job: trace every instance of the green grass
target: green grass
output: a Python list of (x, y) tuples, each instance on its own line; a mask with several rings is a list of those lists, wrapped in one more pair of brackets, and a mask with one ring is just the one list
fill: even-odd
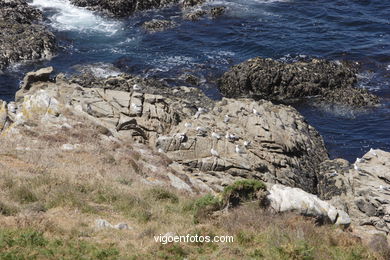
[(109, 245), (98, 245), (79, 240), (69, 240), (49, 239), (44, 237), (42, 233), (30, 229), (22, 230), (16, 230), (4, 229), (0, 231), (0, 259), (4, 260), (41, 259), (100, 259), (98, 260), (118, 259), (119, 255), (119, 250)]

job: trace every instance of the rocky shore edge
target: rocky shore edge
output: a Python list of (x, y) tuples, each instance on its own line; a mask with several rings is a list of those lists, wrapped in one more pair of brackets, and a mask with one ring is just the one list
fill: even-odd
[[(144, 183), (171, 187), (192, 194), (219, 194), (227, 186), (242, 180), (259, 180), (267, 185), (268, 206), (275, 212), (291, 211), (344, 226), (350, 226), (363, 237), (378, 233), (387, 235), (390, 230), (390, 198), (389, 191), (390, 153), (379, 150), (372, 150), (352, 164), (342, 159), (329, 160), (322, 138), (293, 107), (286, 105), (277, 105), (265, 100), (224, 98), (220, 101), (209, 100), (199, 89), (184, 87), (170, 87), (161, 82), (127, 74), (105, 77), (93, 76), (87, 77), (86, 73), (67, 77), (61, 73), (52, 78), (53, 68), (49, 67), (27, 74), (14, 102), (0, 101), (0, 126), (1, 138), (10, 139), (25, 138), (34, 139), (32, 132), (42, 128), (59, 136), (65, 128), (74, 128), (80, 120), (99, 128), (101, 142), (136, 143), (153, 151), (156, 162), (166, 157), (170, 162), (163, 172), (150, 161), (149, 171), (140, 177)], [(67, 149), (76, 149), (84, 144), (62, 144)], [(27, 129), (31, 136), (22, 135)]]
[(42, 13), (38, 10), (28, 5), (25, 0), (9, 0), (0, 2), (0, 72), (13, 64), (38, 60), (49, 59), (54, 56), (56, 47), (56, 42), (54, 34), (41, 24), (43, 17)]

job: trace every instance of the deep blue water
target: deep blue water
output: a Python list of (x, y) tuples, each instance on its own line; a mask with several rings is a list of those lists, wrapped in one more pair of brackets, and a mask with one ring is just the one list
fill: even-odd
[[(221, 98), (215, 84), (215, 79), (231, 66), (247, 59), (257, 56), (268, 57), (289, 61), (299, 57), (317, 57), (335, 60), (349, 60), (361, 63), (360, 87), (368, 88), (381, 97), (381, 107), (361, 111), (332, 107), (317, 107), (309, 103), (296, 104), (296, 108), (305, 116), (308, 122), (318, 129), (323, 136), (332, 158), (341, 157), (353, 161), (356, 157), (360, 157), (371, 148), (380, 148), (390, 152), (390, 1), (371, 0), (367, 1), (340, 0), (336, 1), (314, 0), (269, 1), (253, 0), (237, 0), (211, 1), (209, 5), (224, 5), (228, 7), (227, 14), (217, 19), (204, 19), (194, 22), (181, 20), (181, 10), (174, 8), (145, 12), (124, 20), (114, 20), (100, 17), (82, 9), (72, 7), (64, 0), (33, 0), (34, 4), (44, 9), (48, 23), (57, 35), (60, 47), (57, 56), (51, 60), (12, 68), (0, 77), (0, 98), (11, 100), (24, 72), (51, 64), (59, 72), (71, 72), (73, 65), (101, 62), (112, 63), (123, 71), (165, 79), (170, 82), (186, 73), (197, 75), (202, 79), (200, 88), (208, 95), (214, 98)], [(152, 34), (145, 32), (140, 25), (151, 18), (166, 18), (178, 22), (178, 27), (166, 31)]]

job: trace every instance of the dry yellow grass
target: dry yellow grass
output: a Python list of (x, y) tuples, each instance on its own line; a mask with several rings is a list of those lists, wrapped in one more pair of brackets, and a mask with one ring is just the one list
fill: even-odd
[[(23, 128), (17, 135), (0, 137), (0, 227), (0, 259), (21, 259), (32, 255), (34, 259), (223, 259), (386, 259), (386, 245), (375, 245), (384, 252), (375, 252), (366, 247), (355, 237), (332, 226), (317, 226), (309, 219), (288, 214), (275, 216), (250, 203), (195, 225), (192, 207), (195, 198), (191, 195), (179, 192), (166, 187), (149, 186), (140, 180), (152, 170), (164, 172), (170, 161), (156, 154), (144, 145), (132, 143), (116, 143), (101, 138), (104, 129), (78, 121), (78, 118), (67, 115), (73, 128), (43, 128), (31, 122), (29, 129)], [(231, 244), (157, 244), (152, 236), (172, 232), (179, 235), (193, 234), (206, 235), (233, 235), (236, 241)], [(102, 218), (114, 224), (122, 222), (129, 225), (129, 230), (97, 229), (94, 221)], [(65, 144), (77, 145), (75, 149), (66, 151), (61, 148)]]

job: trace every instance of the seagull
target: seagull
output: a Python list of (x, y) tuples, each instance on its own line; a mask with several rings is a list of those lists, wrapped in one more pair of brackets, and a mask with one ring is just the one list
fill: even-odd
[(356, 158), (355, 165), (357, 163), (361, 163), (362, 161), (362, 159), (360, 158)]
[(140, 85), (136, 84), (133, 85), (133, 90), (136, 91), (140, 91), (142, 88)]
[(211, 154), (216, 157), (219, 157), (219, 154), (213, 147), (210, 151)]
[(221, 137), (218, 133), (212, 132), (212, 135), (210, 135), (214, 138), (219, 139), (217, 140), (221, 139)]
[(8, 111), (12, 113), (15, 113), (16, 111), (16, 106), (14, 102), (10, 102), (7, 106)]
[(244, 150), (239, 147), (239, 145), (236, 145), (235, 148), (235, 152), (239, 154), (243, 154), (246, 152)]
[(225, 115), (224, 118), (223, 122), (226, 123), (227, 123), (231, 120), (230, 119), (229, 115)]
[(142, 105), (137, 104), (133, 103), (131, 104), (132, 108), (136, 111), (135, 112), (139, 113), (142, 112)]
[(236, 135), (232, 134), (231, 134), (227, 132), (225, 136), (226, 140), (227, 138), (229, 142), (233, 142), (237, 139), (238, 139)]
[(244, 141), (244, 147), (246, 148), (251, 145), (251, 141)]
[(356, 164), (355, 162), (354, 167), (354, 168), (356, 171), (360, 171), (360, 169)]
[(160, 153), (164, 153), (165, 151), (161, 148), (159, 148), (158, 151)]
[(253, 108), (252, 113), (253, 111), (253, 114), (257, 115), (255, 116), (260, 116), (260, 114), (257, 110)]
[(375, 149), (370, 148), (370, 151), (369, 152), (373, 154), (375, 157), (378, 157), (377, 153), (373, 150)]
[(195, 119), (198, 119), (201, 113), (198, 111), (197, 111), (194, 116)]
[(192, 124), (187, 122), (187, 123), (184, 124), (185, 127), (188, 128), (192, 127)]
[(331, 178), (336, 176), (339, 174), (335, 171), (328, 176)]
[(199, 114), (200, 113), (206, 113), (207, 111), (207, 109), (200, 107), (198, 109)]
[(196, 129), (198, 137), (199, 136), (205, 136), (207, 133), (207, 129), (203, 127), (197, 127)]
[(178, 133), (177, 132), (176, 137), (179, 138), (180, 142), (183, 142), (185, 140), (186, 136), (186, 134), (184, 133)]

